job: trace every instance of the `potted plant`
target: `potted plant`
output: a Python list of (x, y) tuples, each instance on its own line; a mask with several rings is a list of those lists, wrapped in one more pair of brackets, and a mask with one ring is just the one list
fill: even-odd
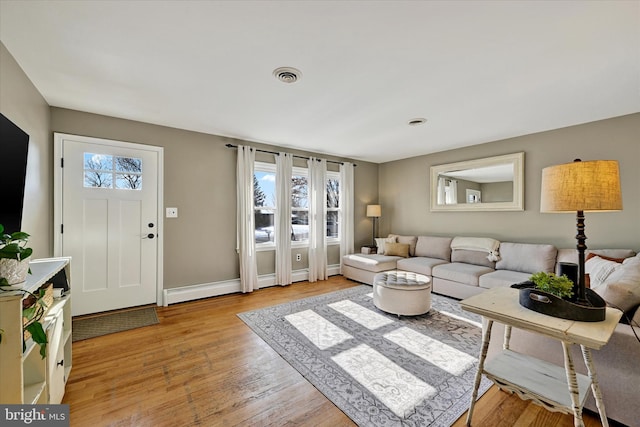
[(28, 259), (33, 252), (32, 248), (26, 247), (29, 236), (27, 233), (20, 231), (9, 234), (4, 234), (4, 226), (0, 223), (0, 286), (8, 286), (16, 288), (20, 288), (25, 281), (29, 270), (29, 263)]
[(558, 276), (555, 273), (539, 272), (532, 275), (530, 279), (535, 285), (537, 289), (544, 291), (562, 298), (570, 298), (573, 294), (573, 283), (566, 275)]
[[(44, 358), (46, 354), (47, 337), (41, 321), (46, 311), (47, 305), (44, 299), (46, 292), (46, 288), (39, 289), (34, 293), (22, 288), (26, 281), (26, 277), (29, 272), (29, 258), (32, 254), (33, 249), (26, 246), (30, 234), (21, 231), (8, 234), (4, 234), (4, 226), (0, 223), (0, 291), (6, 292), (17, 291), (27, 296), (22, 301), (24, 330), (28, 332), (35, 343), (40, 345), (40, 355)], [(0, 344), (2, 341), (2, 330), (0, 330)], [(26, 344), (23, 339), (23, 351)]]

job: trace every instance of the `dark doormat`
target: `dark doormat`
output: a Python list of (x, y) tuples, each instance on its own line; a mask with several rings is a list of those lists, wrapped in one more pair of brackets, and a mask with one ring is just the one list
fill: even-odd
[(155, 307), (144, 307), (144, 308), (122, 311), (113, 312), (95, 316), (78, 318), (72, 320), (72, 340), (73, 342), (137, 328), (153, 325), (159, 323)]

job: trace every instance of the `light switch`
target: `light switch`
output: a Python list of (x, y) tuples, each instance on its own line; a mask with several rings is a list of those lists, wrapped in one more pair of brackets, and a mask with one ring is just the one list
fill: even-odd
[(166, 217), (169, 218), (177, 218), (178, 216), (178, 208), (176, 207), (168, 207), (170, 208), (166, 208)]

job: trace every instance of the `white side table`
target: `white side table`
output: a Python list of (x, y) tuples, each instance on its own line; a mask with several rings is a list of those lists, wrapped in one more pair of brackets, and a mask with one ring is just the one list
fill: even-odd
[[(505, 288), (494, 288), (459, 302), (463, 309), (480, 315), (485, 319), (484, 323), (481, 353), (466, 424), (470, 426), (479, 386), (483, 374), (493, 381), (498, 387), (515, 393), (524, 400), (531, 400), (552, 411), (573, 414), (575, 427), (585, 426), (582, 419), (582, 410), (590, 387), (593, 393), (603, 426), (608, 427), (604, 405), (590, 349), (599, 349), (607, 344), (622, 314), (619, 310), (607, 308), (605, 320), (600, 322), (581, 322), (563, 319), (541, 314), (521, 306), (518, 301), (519, 293), (517, 289)], [(508, 349), (512, 327), (530, 331), (557, 339), (561, 342), (564, 355), (564, 368)], [(503, 352), (485, 364), (492, 326), (494, 321), (505, 324)], [(589, 376), (576, 373), (570, 349), (571, 344), (580, 345)]]

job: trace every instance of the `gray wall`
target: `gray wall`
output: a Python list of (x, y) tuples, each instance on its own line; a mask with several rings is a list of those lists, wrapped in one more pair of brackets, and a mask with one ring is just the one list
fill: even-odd
[[(51, 111), (51, 126), (53, 131), (164, 147), (165, 175), (164, 203), (166, 207), (179, 207), (179, 218), (165, 218), (164, 235), (164, 287), (169, 288), (228, 280), (239, 277), (238, 257), (235, 251), (236, 243), (236, 151), (225, 147), (225, 143), (248, 144), (243, 141), (217, 136), (54, 107)], [(355, 170), (356, 212), (364, 212), (366, 204), (377, 197), (377, 165), (358, 161)], [(260, 252), (258, 267), (260, 275), (274, 272), (274, 252)], [(368, 242), (370, 229), (364, 226), (356, 214), (356, 245)], [(329, 263), (339, 263), (339, 246), (329, 248)], [(293, 253), (303, 253), (303, 263), (292, 262), (294, 269), (306, 267), (306, 252), (294, 248)], [(280, 150), (276, 147), (250, 143), (250, 145), (274, 151)], [(296, 151), (297, 154), (306, 155), (310, 153)]]
[[(379, 170), (379, 199), (384, 211), (381, 220), (381, 233), (486, 236), (506, 241), (551, 243), (559, 247), (575, 247), (575, 214), (540, 214), (540, 196), (541, 170), (547, 166), (569, 162), (576, 158), (584, 160), (610, 159), (619, 161), (623, 199), (623, 211), (608, 213), (586, 213), (587, 246), (591, 248), (622, 247), (640, 250), (640, 158), (640, 113), (605, 120), (448, 151), (381, 164)], [(525, 151), (525, 212), (429, 212), (429, 170), (430, 166)]]
[[(574, 247), (575, 216), (539, 213), (541, 169), (550, 165), (567, 162), (579, 157), (584, 160), (611, 159), (620, 161), (624, 210), (617, 213), (586, 213), (586, 228), (588, 247), (628, 247), (640, 251), (640, 229), (637, 225), (640, 213), (640, 113), (611, 119), (378, 165), (359, 161), (355, 171), (355, 247), (370, 244), (372, 220), (365, 216), (366, 205), (380, 203), (383, 208), (379, 236), (389, 233), (490, 236), (507, 241), (546, 242), (562, 247)], [(238, 277), (238, 264), (235, 250), (235, 151), (224, 147), (227, 142), (244, 143), (232, 139), (59, 108), (50, 108), (5, 47), (0, 42), (0, 111), (30, 135), (23, 229), (33, 235), (30, 243), (37, 257), (52, 256), (53, 131), (161, 146), (165, 148), (165, 206), (177, 206), (181, 210), (179, 219), (165, 219), (165, 288), (233, 279)], [(520, 151), (525, 151), (525, 212), (428, 212), (429, 166)], [(266, 253), (260, 259), (259, 269), (262, 274), (273, 272), (273, 253)], [(332, 247), (329, 254), (330, 263), (338, 262), (337, 247)], [(306, 251), (292, 250), (303, 254), (302, 266), (306, 266)], [(277, 147), (261, 146), (278, 151)]]
[(25, 74), (4, 45), (0, 41), (0, 112), (13, 122), (29, 135), (30, 139), (28, 157), (22, 230), (32, 235), (28, 245), (34, 249), (34, 257), (39, 258), (51, 257), (52, 253), (52, 196), (53, 192), (52, 165), (53, 152), (51, 143), (50, 116), (49, 106), (39, 92)]

